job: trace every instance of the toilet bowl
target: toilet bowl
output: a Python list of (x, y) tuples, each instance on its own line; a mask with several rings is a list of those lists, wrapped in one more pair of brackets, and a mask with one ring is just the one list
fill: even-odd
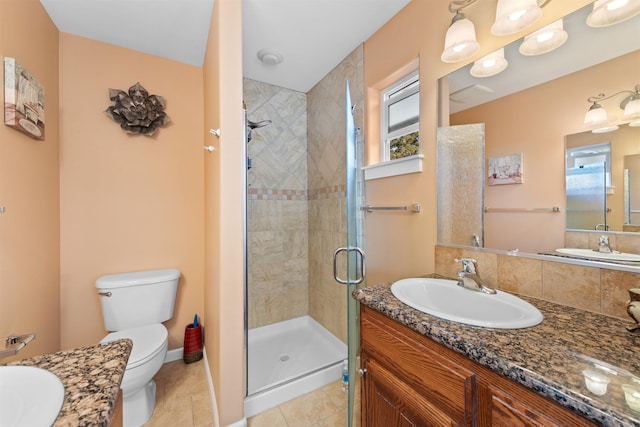
[(131, 339), (133, 345), (121, 384), (123, 395), (123, 423), (125, 427), (139, 427), (151, 418), (155, 406), (156, 396), (156, 385), (153, 378), (164, 362), (168, 347), (168, 331), (161, 322), (172, 318), (178, 280), (181, 272), (172, 269), (147, 271), (102, 276), (96, 282), (101, 300), (103, 319), (107, 330), (112, 331), (99, 342), (104, 343), (120, 339)]
[(130, 339), (134, 343), (121, 384), (123, 395), (123, 414), (125, 426), (140, 426), (149, 420), (155, 407), (156, 391), (156, 385), (152, 378), (160, 369), (166, 356), (168, 345), (168, 331), (162, 324), (154, 324), (109, 334), (99, 342), (104, 343), (121, 339)]

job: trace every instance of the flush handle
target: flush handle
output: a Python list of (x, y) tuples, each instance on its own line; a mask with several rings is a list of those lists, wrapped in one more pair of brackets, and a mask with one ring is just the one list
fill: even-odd
[(112, 295), (113, 294), (109, 291), (105, 292), (99, 292), (99, 295), (102, 296), (107, 297), (111, 297)]

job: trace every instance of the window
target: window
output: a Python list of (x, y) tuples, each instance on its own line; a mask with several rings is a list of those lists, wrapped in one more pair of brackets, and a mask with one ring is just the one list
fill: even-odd
[(382, 111), (381, 116), (381, 161), (395, 160), (419, 154), (419, 76), (417, 70), (382, 91), (381, 96)]

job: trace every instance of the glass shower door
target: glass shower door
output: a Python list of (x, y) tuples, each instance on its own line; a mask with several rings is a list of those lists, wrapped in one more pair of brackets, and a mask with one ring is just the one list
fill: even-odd
[[(353, 417), (357, 413), (355, 405), (357, 388), (359, 383), (357, 380), (359, 340), (358, 306), (352, 295), (357, 285), (364, 281), (364, 255), (360, 247), (362, 239), (362, 215), (359, 209), (362, 184), (362, 180), (358, 179), (360, 170), (358, 150), (358, 141), (359, 131), (355, 125), (348, 81), (346, 81), (346, 102), (345, 106), (346, 116), (346, 159), (345, 163), (346, 171), (346, 182), (345, 186), (346, 202), (346, 245), (336, 250), (334, 254), (334, 277), (336, 281), (345, 285), (345, 293), (347, 309), (348, 355), (348, 384), (347, 403), (348, 407), (346, 425), (350, 427), (359, 425), (359, 416)], [(338, 278), (338, 258), (343, 253), (346, 258), (346, 278)]]

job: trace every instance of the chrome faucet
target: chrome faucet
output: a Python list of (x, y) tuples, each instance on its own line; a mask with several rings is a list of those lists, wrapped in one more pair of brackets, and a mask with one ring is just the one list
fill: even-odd
[(614, 253), (617, 251), (612, 250), (609, 244), (609, 237), (605, 235), (600, 235), (599, 240), (598, 249), (594, 250), (597, 252), (606, 253)]
[(461, 262), (463, 267), (462, 271), (457, 272), (457, 276), (461, 279), (458, 283), (458, 285), (468, 289), (494, 295), (497, 291), (485, 285), (479, 275), (477, 269), (477, 260), (470, 258), (460, 258), (454, 260), (457, 262)]

